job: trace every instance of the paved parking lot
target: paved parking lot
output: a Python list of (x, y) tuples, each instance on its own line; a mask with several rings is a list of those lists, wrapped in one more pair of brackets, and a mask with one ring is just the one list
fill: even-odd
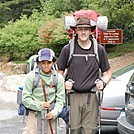
[[(17, 111), (18, 105), (16, 103), (16, 92), (2, 91), (0, 89), (0, 110), (1, 108), (0, 113), (0, 134), (22, 134), (24, 126), (25, 126), (25, 123), (23, 121), (23, 116), (19, 116)], [(105, 126), (103, 127), (102, 128), (102, 133), (100, 134), (118, 134), (116, 128), (112, 128)], [(59, 121), (58, 130), (58, 134), (65, 134), (66, 132), (66, 130), (64, 120), (63, 122), (61, 118)], [(98, 132), (95, 133), (98, 134)]]
[[(0, 91), (0, 110), (1, 108), (0, 113), (0, 134), (21, 134), (23, 131), (24, 125), (25, 127), (25, 122), (23, 122), (23, 116), (19, 116), (17, 111), (18, 105), (16, 103), (16, 92), (2, 91)], [(61, 119), (59, 119), (58, 130), (58, 134), (65, 134), (65, 124), (63, 120)]]

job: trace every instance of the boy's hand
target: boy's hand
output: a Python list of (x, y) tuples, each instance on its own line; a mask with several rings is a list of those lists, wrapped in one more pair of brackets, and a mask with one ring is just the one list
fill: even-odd
[(42, 107), (44, 109), (49, 109), (50, 105), (50, 103), (48, 102), (43, 102)]
[(50, 112), (48, 113), (44, 116), (48, 119), (53, 119), (54, 117), (54, 115)]

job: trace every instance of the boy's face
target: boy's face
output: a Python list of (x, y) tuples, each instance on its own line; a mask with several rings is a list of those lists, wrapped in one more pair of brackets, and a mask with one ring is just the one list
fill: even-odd
[(44, 61), (40, 61), (39, 64), (41, 68), (44, 73), (49, 74), (51, 71), (53, 65), (53, 61), (49, 61), (45, 60)]

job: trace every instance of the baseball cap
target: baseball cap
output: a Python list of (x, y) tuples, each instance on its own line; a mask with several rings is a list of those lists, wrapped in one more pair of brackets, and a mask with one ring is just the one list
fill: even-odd
[(45, 48), (41, 49), (38, 53), (38, 61), (42, 61), (45, 60), (50, 61), (54, 61), (54, 63), (57, 59), (53, 50), (48, 48)]

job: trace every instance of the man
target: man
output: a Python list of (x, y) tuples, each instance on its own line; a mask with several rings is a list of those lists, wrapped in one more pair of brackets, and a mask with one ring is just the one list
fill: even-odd
[[(69, 45), (64, 46), (62, 50), (57, 63), (59, 71), (62, 75), (63, 75), (66, 68), (68, 69), (67, 73), (65, 85), (68, 93), (70, 92), (70, 102), (71, 116), (70, 120), (71, 124), (71, 134), (95, 134), (96, 126), (97, 128), (98, 108), (98, 103), (96, 95), (94, 91), (96, 87), (99, 90), (103, 90), (108, 82), (109, 82), (111, 78), (110, 65), (109, 65), (105, 50), (103, 46), (99, 45), (98, 46), (99, 64), (96, 58), (96, 56), (89, 56), (89, 54), (94, 54), (94, 45), (92, 39), (89, 38), (92, 34), (96, 27), (90, 25), (90, 19), (81, 17), (76, 21), (76, 25), (70, 28), (72, 29), (76, 32), (76, 36), (74, 42), (75, 47), (74, 50), (74, 54), (76, 54), (72, 57), (70, 65), (68, 67), (69, 49)], [(100, 69), (103, 75), (102, 76), (100, 80), (99, 73), (99, 69)]]

